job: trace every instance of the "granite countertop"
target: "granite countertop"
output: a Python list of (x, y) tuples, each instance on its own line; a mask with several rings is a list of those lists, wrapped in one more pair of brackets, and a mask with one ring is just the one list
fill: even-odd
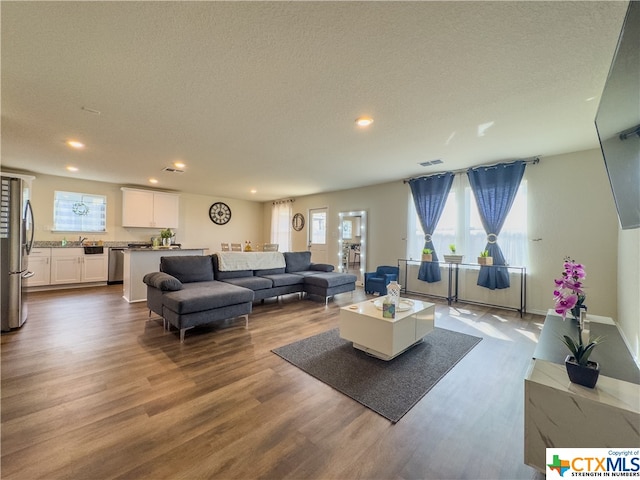
[(132, 248), (128, 247), (129, 243), (134, 243), (134, 241), (106, 241), (101, 244), (103, 245), (98, 245), (98, 242), (92, 242), (87, 245), (83, 245), (78, 241), (68, 241), (66, 245), (62, 246), (60, 241), (35, 241), (33, 245), (34, 248), (81, 248), (85, 246), (103, 246), (105, 249), (110, 248), (123, 248), (134, 251), (148, 251), (181, 250), (208, 250), (208, 247), (202, 247), (192, 248), (188, 247), (170, 248), (164, 248), (160, 247), (156, 249), (152, 248)]
[(205, 247), (196, 248), (184, 247), (175, 247), (177, 248), (169, 247), (145, 248), (138, 248), (132, 247), (134, 248), (126, 248), (127, 251), (140, 252), (156, 252), (173, 251), (180, 250), (178, 251), (201, 250), (209, 250)]
[(61, 241), (34, 241), (33, 248), (81, 248), (85, 246), (103, 246), (106, 248), (114, 247), (121, 248), (127, 248), (129, 242), (106, 241), (101, 245), (97, 244), (100, 242), (92, 242), (86, 245), (82, 245), (82, 243), (78, 241), (67, 241), (66, 245), (64, 246), (61, 245)]

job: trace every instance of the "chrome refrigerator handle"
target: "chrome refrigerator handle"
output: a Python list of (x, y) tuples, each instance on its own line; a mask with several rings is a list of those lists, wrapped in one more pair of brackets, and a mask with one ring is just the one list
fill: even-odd
[(35, 230), (35, 226), (33, 212), (30, 200), (27, 200), (25, 210), (25, 230), (26, 228), (27, 222), (31, 222), (31, 237), (27, 243), (26, 241), (26, 249), (27, 255), (29, 255), (33, 246)]

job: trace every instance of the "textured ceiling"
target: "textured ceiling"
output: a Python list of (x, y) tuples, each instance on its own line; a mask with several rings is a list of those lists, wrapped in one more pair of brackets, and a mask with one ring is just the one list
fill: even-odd
[[(157, 188), (261, 201), (345, 189), (501, 160), (552, 155), (599, 146), (593, 122), (628, 3), (624, 2), (10, 2), (2, 1), (2, 167), (147, 187), (149, 177), (159, 178)], [(182, 175), (161, 172), (178, 159), (188, 165)], [(360, 115), (370, 115), (376, 121), (365, 131), (353, 123)], [(71, 137), (87, 143), (83, 151), (71, 151), (64, 142)], [(441, 158), (443, 165), (422, 168), (418, 163)], [(76, 165), (80, 172), (69, 174), (65, 166)]]

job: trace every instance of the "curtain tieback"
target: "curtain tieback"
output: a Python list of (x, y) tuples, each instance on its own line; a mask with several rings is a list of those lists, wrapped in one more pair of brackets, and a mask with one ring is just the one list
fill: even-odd
[(497, 243), (498, 237), (498, 235), (494, 233), (489, 233), (486, 238), (488, 243), (493, 244)]
[(426, 234), (425, 237), (425, 242), (431, 242), (432, 240), (432, 235), (430, 234)]

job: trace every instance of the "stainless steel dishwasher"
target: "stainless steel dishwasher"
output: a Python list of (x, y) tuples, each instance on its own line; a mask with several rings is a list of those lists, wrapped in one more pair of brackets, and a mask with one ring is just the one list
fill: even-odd
[(109, 259), (108, 272), (108, 284), (123, 284), (123, 275), (124, 253), (125, 248), (119, 247), (110, 247), (109, 250)]

